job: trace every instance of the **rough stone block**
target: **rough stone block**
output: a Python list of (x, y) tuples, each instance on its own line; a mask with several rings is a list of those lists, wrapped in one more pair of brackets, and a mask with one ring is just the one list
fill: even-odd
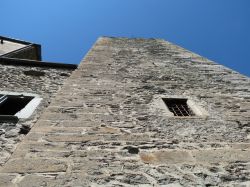
[(67, 168), (67, 163), (64, 161), (60, 160), (56, 160), (52, 158), (41, 159), (31, 158), (29, 159), (17, 158), (15, 159), (10, 159), (4, 166), (0, 171), (2, 173), (36, 173), (55, 172), (65, 172)]

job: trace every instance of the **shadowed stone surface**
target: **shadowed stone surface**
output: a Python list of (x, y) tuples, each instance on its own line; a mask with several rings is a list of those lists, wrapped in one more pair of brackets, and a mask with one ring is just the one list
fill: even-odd
[[(67, 186), (232, 186), (249, 185), (250, 177), (250, 122), (250, 79), (231, 70), (165, 41), (153, 39), (135, 39), (102, 37), (95, 44), (78, 68), (66, 81), (63, 86), (39, 120), (16, 150), (9, 161), (1, 169), (0, 181), (2, 186), (9, 184), (23, 186)], [(166, 108), (163, 104), (162, 97), (181, 97), (188, 98), (205, 111), (208, 115), (181, 118), (167, 115)]]

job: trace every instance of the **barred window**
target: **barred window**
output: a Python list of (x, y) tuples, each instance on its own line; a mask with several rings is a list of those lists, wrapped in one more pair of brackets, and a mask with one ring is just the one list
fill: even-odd
[(175, 115), (173, 116), (181, 116), (179, 117), (188, 116), (195, 116), (194, 112), (191, 110), (187, 103), (187, 99), (171, 98), (163, 98), (164, 103), (165, 103), (169, 110), (171, 112)]

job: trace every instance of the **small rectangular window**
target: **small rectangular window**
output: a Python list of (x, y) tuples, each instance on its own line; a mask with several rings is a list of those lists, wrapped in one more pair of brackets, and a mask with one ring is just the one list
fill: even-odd
[(0, 95), (0, 115), (14, 115), (23, 109), (34, 97), (29, 96), (17, 95)]
[(195, 115), (188, 105), (187, 103), (187, 99), (183, 99), (167, 98), (163, 98), (164, 103), (165, 103), (169, 110), (171, 112), (175, 115), (173, 116), (182, 116), (180, 117), (187, 116), (193, 116)]

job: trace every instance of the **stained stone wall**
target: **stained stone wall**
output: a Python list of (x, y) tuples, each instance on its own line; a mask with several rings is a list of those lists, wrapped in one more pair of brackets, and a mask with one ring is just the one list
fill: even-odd
[[(33, 128), (16, 150), (10, 159), (0, 170), (0, 184), (4, 185), (33, 186), (140, 186), (230, 186), (249, 185), (250, 175), (250, 79), (231, 70), (163, 40), (149, 39), (135, 39), (102, 37), (96, 43), (81, 63), (78, 69), (72, 74)], [(182, 97), (192, 100), (206, 115), (184, 118), (169, 116), (161, 98)]]
[[(18, 65), (20, 66), (6, 65), (0, 64), (0, 92), (12, 92), (21, 93), (36, 94), (43, 99), (40, 104), (36, 109), (32, 115), (32, 116), (26, 119), (21, 119), (16, 123), (6, 123), (0, 122), (0, 165), (3, 165), (7, 161), (19, 142), (23, 139), (28, 131), (32, 127), (39, 117), (44, 109), (48, 106), (54, 96), (63, 83), (66, 78), (70, 75), (73, 70), (69, 68), (67, 69), (48, 67), (38, 67), (26, 66)], [(42, 63), (41, 61), (36, 63)]]

